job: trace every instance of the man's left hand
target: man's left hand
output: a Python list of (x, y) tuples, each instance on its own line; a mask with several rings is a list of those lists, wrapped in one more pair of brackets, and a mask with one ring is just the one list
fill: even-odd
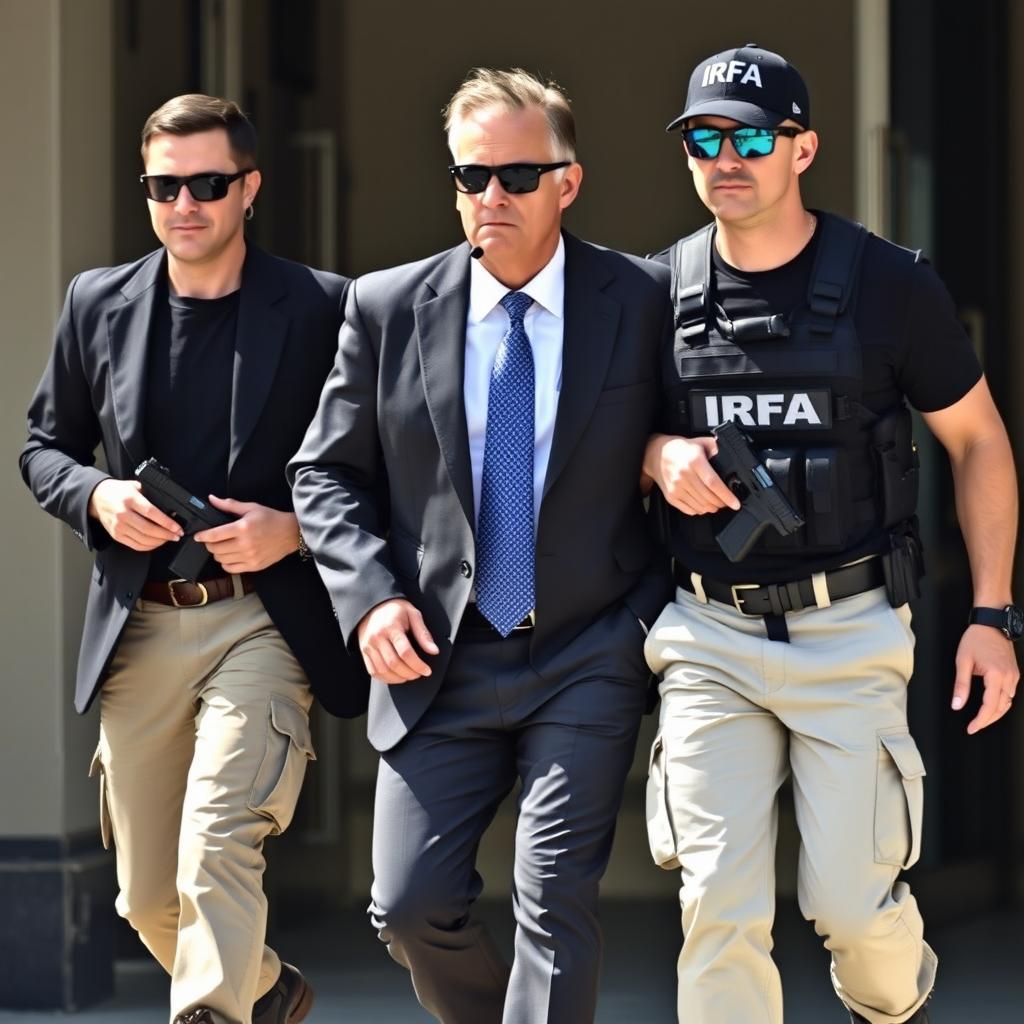
[(997, 630), (985, 625), (973, 624), (967, 628), (961, 640), (956, 657), (956, 676), (952, 704), (953, 709), (958, 711), (965, 705), (969, 696), (973, 675), (983, 678), (984, 692), (981, 708), (967, 728), (968, 734), (974, 734), (998, 720), (1010, 710), (1019, 679), (1019, 671), (1012, 643)]
[(202, 543), (227, 573), (255, 572), (264, 569), (297, 550), (299, 531), (297, 520), (293, 513), (276, 510), (263, 505), (210, 495), (210, 503), (219, 510), (240, 516), (236, 521), (195, 533), (195, 539)]

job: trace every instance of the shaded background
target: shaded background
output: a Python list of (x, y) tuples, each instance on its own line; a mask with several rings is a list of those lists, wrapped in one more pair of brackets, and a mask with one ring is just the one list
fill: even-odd
[[(417, 4), (354, 0), (0, 0), (0, 85), (5, 98), (0, 166), (0, 289), (4, 375), (0, 375), (4, 486), (0, 509), (5, 585), (0, 590), (5, 705), (0, 734), (0, 1007), (80, 1007), (110, 994), (113, 962), (140, 956), (138, 942), (113, 916), (112, 858), (98, 847), (96, 784), (85, 775), (96, 740), (97, 719), (73, 714), (71, 696), (89, 557), (65, 528), (38, 511), (13, 468), (24, 434), (24, 409), (42, 370), (67, 282), (80, 269), (134, 259), (155, 247), (141, 190), (138, 135), (145, 116), (170, 96), (197, 89), (238, 99), (260, 130), (264, 184), (248, 234), (273, 252), (351, 275), (426, 255), (460, 241), (439, 112), (469, 67), (519, 65), (557, 79), (574, 101), (585, 178), (581, 197), (568, 213), (568, 229), (595, 242), (639, 253), (660, 249), (704, 221), (677, 143), (662, 127), (681, 110), (690, 68), (709, 53), (751, 41), (785, 54), (807, 78), (821, 151), (804, 184), (807, 203), (840, 212), (929, 255), (953, 293), (1018, 448), (1024, 450), (1020, 402), (1024, 318), (1014, 302), (1020, 290), (1024, 204), (1015, 186), (1024, 168), (1024, 140), (1010, 128), (1024, 116), (1024, 75), (1015, 56), (1024, 44), (1024, 8), (1011, 0), (792, 0), (771, 4), (735, 0), (727, 9), (679, 0), (522, 0), (506, 9), (423, 0)], [(928, 594), (914, 607), (919, 659), (911, 693), (911, 721), (929, 771), (924, 858), (911, 876), (929, 921), (969, 928), (976, 916), (1020, 906), (1024, 841), (1024, 730), (1019, 715), (967, 741), (965, 716), (948, 713), (953, 653), (972, 600), (945, 456), (923, 435), (922, 521), (928, 549)], [(268, 846), (272, 928), (313, 936), (326, 920), (348, 920), (367, 900), (374, 758), (357, 724), (319, 717), (314, 722), (318, 753), (291, 832)], [(673, 946), (676, 877), (653, 868), (647, 854), (642, 807), (650, 721), (639, 744), (604, 894), (628, 909), (611, 913), (621, 948), (628, 922), (651, 913)], [(487, 896), (507, 901), (515, 804), (505, 806), (480, 851)], [(784, 798), (779, 885), (783, 905), (793, 898), (797, 836)], [(659, 983), (672, 988), (670, 956)]]

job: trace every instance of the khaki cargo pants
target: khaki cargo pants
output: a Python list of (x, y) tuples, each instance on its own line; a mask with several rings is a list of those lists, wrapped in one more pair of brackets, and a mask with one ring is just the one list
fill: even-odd
[(923, 940), (923, 922), (909, 888), (896, 877), (919, 858), (924, 767), (906, 721), (906, 686), (911, 673), (914, 641), (907, 606), (893, 611), (881, 589), (786, 616), (791, 643), (767, 641), (763, 620), (716, 602), (705, 603), (681, 588), (650, 632), (645, 649), (650, 666), (661, 678), (660, 728), (652, 748), (647, 803), (648, 833), (655, 862), (668, 869), (680, 867), (684, 942), (678, 962), (678, 1016), (682, 1024), (782, 1024), (782, 986), (771, 954), (775, 891), (774, 865), (778, 789), (790, 773), (801, 843), (798, 868), (798, 903), (832, 955), (832, 980), (840, 1000), (873, 1024), (896, 1024), (911, 1017), (933, 986), (937, 958)]
[(253, 1002), (272, 987), (281, 969), (278, 955), (264, 944), (267, 906), (262, 887), (264, 837), (282, 832), (291, 821), (308, 760), (314, 757), (308, 718), (311, 696), (304, 673), (255, 593), (243, 596), (239, 587), (235, 596), (204, 607), (179, 609), (141, 600), (130, 615), (100, 696), (100, 741), (91, 769), (101, 779), (101, 814), (105, 845), (115, 843), (119, 893), (116, 906), (171, 977), (171, 1017), (202, 1005), (212, 1010), (219, 1024), (250, 1024)]

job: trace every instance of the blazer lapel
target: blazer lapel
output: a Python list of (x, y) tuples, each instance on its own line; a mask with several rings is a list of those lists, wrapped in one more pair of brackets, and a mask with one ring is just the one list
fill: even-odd
[(565, 232), (565, 315), (563, 337), (562, 381), (553, 439), (543, 491), (545, 496), (565, 466), (589, 419), (604, 382), (617, 335), (621, 311), (620, 304), (601, 290), (615, 275), (598, 252)]
[(231, 434), (228, 470), (229, 476), (237, 458), (253, 430), (269, 394), (288, 334), (289, 318), (279, 305), (286, 292), (281, 275), (272, 273), (271, 258), (261, 250), (249, 245), (243, 270), (235, 344), (231, 405)]
[(133, 467), (139, 465), (148, 455), (145, 444), (143, 415), (148, 351), (157, 298), (161, 293), (159, 282), (166, 279), (166, 253), (162, 248), (144, 259), (136, 275), (121, 289), (126, 302), (107, 313), (107, 336), (113, 409), (119, 435)]
[(452, 484), (471, 526), (475, 523), (472, 478), (464, 400), (465, 339), (469, 289), (469, 259), (467, 246), (459, 246), (452, 251), (425, 283), (435, 294), (414, 308), (414, 312), (424, 391), (431, 419)]

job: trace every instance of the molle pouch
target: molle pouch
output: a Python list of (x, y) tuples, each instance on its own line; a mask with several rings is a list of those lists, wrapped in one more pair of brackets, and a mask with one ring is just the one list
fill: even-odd
[(810, 448), (804, 452), (804, 484), (805, 550), (825, 551), (841, 551), (848, 539), (848, 501), (845, 492), (845, 475), (841, 461), (841, 452), (835, 448)]
[[(804, 502), (800, 477), (802, 468), (799, 449), (791, 448), (769, 448), (761, 451), (760, 456), (774, 483), (795, 509), (802, 514)], [(754, 550), (768, 552), (796, 551), (805, 544), (804, 530), (801, 529), (785, 537), (772, 528), (763, 533)]]
[(912, 419), (908, 409), (901, 407), (881, 417), (872, 428), (871, 438), (877, 461), (882, 508), (882, 526), (891, 527), (914, 516), (917, 504), (919, 477), (919, 462), (917, 450), (912, 437)]
[(889, 534), (889, 550), (881, 555), (886, 594), (892, 608), (897, 608), (921, 595), (919, 582), (925, 571), (922, 546), (916, 533), (916, 524), (911, 522), (904, 525), (904, 530)]

